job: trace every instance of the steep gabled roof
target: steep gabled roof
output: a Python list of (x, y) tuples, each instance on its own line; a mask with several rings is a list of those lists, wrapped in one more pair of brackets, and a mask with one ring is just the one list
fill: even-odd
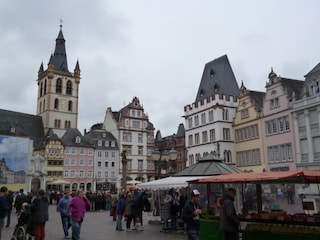
[(26, 137), (34, 139), (34, 146), (44, 137), (44, 129), (42, 120), (41, 116), (32, 115), (23, 113), (16, 112), (0, 109), (0, 133), (1, 135), (21, 137)]
[(314, 68), (305, 75), (306, 78), (311, 77), (309, 76), (320, 74), (320, 63), (318, 63)]
[(294, 97), (296, 98), (294, 99), (301, 99), (303, 95), (303, 91), (304, 81), (298, 80), (296, 80), (284, 78), (281, 77), (281, 83), (282, 85), (286, 90), (288, 98), (291, 99)]
[(183, 123), (180, 123), (178, 127), (177, 133), (176, 136), (179, 137), (184, 137), (185, 135), (185, 129)]
[(58, 36), (56, 40), (55, 50), (53, 55), (51, 55), (49, 62), (49, 64), (53, 64), (55, 67), (55, 69), (61, 71), (69, 73), (67, 61), (67, 58), (65, 44), (65, 40), (62, 31), (62, 29), (60, 29)]
[[(69, 128), (62, 137), (62, 139), (63, 145), (68, 146), (92, 146), (86, 142), (80, 131), (76, 128)], [(81, 141), (79, 143), (75, 141), (77, 137), (80, 137)]]
[(249, 91), (249, 92), (251, 99), (253, 99), (255, 103), (256, 107), (259, 112), (262, 110), (263, 106), (263, 101), (265, 96), (265, 92), (253, 91)]
[(239, 87), (228, 59), (227, 54), (222, 56), (206, 64), (203, 73), (199, 88), (197, 93), (195, 102), (197, 102), (211, 96), (211, 95), (219, 93), (222, 94), (234, 96), (239, 96)]
[[(97, 130), (93, 130), (86, 134), (85, 134), (83, 138), (85, 142), (95, 147), (96, 148), (106, 148), (105, 146), (104, 145), (99, 147), (97, 144), (98, 140), (105, 141), (114, 141), (115, 143), (115, 147), (110, 147), (112, 146), (106, 147), (112, 149), (118, 149), (118, 144), (117, 140), (113, 135), (113, 134), (109, 132), (104, 130), (100, 130), (96, 129)], [(103, 137), (103, 134), (105, 134), (105, 137)]]

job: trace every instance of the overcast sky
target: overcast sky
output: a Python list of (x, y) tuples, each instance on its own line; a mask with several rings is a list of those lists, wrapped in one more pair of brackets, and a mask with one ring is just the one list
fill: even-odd
[(249, 90), (265, 91), (265, 83), (271, 68), (282, 77), (304, 80), (304, 75), (320, 62), (320, 34), (319, 30), (320, 16), (320, 1), (315, 0), (305, 1), (286, 0), (246, 1), (233, 0), (229, 1), (201, 0), (118, 0), (111, 1), (57, 0), (53, 1), (27, 0), (0, 1), (0, 108), (25, 113), (36, 114), (37, 95), (37, 73), (42, 60), (46, 69), (50, 54), (54, 51), (55, 41), (59, 31), (60, 19), (63, 19), (63, 33), (65, 37), (69, 70), (73, 71), (78, 58), (81, 70), (79, 118), (78, 127), (80, 131), (104, 120), (105, 111), (109, 107), (116, 112), (130, 102), (134, 96), (138, 97), (156, 130), (160, 129), (163, 137), (177, 132), (178, 123), (183, 123), (184, 106), (194, 102), (205, 64), (223, 55), (227, 54), (239, 86), (242, 80)]

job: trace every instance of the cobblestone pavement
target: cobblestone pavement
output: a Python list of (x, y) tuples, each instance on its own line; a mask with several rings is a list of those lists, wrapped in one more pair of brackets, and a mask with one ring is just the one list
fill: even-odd
[[(108, 240), (106, 239), (114, 240), (119, 239), (124, 240), (128, 239), (133, 240), (139, 240), (143, 239), (154, 240), (159, 239), (182, 240), (186, 240), (186, 235), (182, 233), (165, 233), (161, 231), (163, 226), (163, 225), (152, 224), (148, 224), (148, 219), (152, 218), (152, 216), (148, 216), (147, 213), (144, 213), (144, 231), (136, 231), (128, 232), (124, 231), (120, 232), (115, 230), (115, 223), (112, 221), (112, 217), (109, 216), (109, 211), (100, 211), (98, 212), (87, 212), (82, 226), (81, 233), (81, 240)], [(56, 205), (50, 205), (49, 212), (49, 220), (46, 224), (46, 240), (57, 240), (64, 239), (64, 236), (61, 224), (60, 215), (56, 210)], [(3, 237), (2, 240), (10, 240), (16, 223), (16, 216), (13, 212), (12, 217), (11, 226), (8, 228), (4, 228), (2, 234)], [(125, 229), (125, 221), (123, 221), (123, 226)], [(70, 236), (71, 234), (71, 228), (70, 230)]]

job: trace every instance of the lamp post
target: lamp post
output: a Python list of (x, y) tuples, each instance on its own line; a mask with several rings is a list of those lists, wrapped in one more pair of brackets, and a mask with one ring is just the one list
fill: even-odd
[(121, 160), (123, 168), (122, 171), (122, 188), (125, 189), (126, 189), (127, 175), (126, 177), (127, 173), (127, 151), (125, 150), (123, 150), (121, 154), (122, 159)]

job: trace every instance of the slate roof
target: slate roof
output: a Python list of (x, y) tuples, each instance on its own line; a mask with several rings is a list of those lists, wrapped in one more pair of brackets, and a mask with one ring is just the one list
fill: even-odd
[(242, 172), (242, 171), (235, 167), (236, 166), (226, 164), (222, 159), (212, 154), (211, 154), (199, 159), (197, 163), (192, 165), (181, 171), (173, 175), (174, 177), (181, 176), (207, 176), (218, 175), (227, 173)]
[(57, 133), (56, 135), (53, 130), (51, 129), (53, 128), (49, 128), (49, 129), (46, 135), (39, 141), (37, 145), (33, 146), (35, 147), (35, 150), (44, 149), (45, 147), (49, 142), (50, 141), (60, 141), (62, 140), (58, 137)]
[[(62, 137), (62, 141), (63, 145), (68, 146), (77, 146), (81, 147), (81, 146), (85, 147), (89, 147), (92, 146), (92, 145), (86, 142), (83, 136), (80, 131), (76, 128), (69, 128)], [(81, 140), (80, 143), (77, 143), (76, 141), (76, 137), (80, 137)]]
[(216, 93), (234, 96), (239, 96), (239, 87), (228, 59), (227, 55), (224, 55), (206, 64), (203, 73), (199, 88), (196, 97), (195, 102), (202, 100), (211, 96)]
[(58, 70), (69, 73), (67, 61), (67, 58), (65, 44), (65, 40), (61, 29), (60, 29), (56, 42), (54, 54), (51, 55), (49, 62), (49, 64), (53, 64), (54, 65), (56, 70)]
[(183, 123), (180, 123), (178, 127), (177, 133), (176, 136), (179, 137), (184, 137), (185, 135), (185, 129)]
[(281, 77), (281, 83), (282, 85), (286, 90), (288, 98), (291, 99), (293, 98), (293, 94), (295, 95), (295, 99), (300, 99), (303, 97), (303, 93), (304, 81), (300, 80), (296, 80), (284, 78)]
[(249, 92), (251, 99), (253, 99), (255, 103), (256, 107), (259, 112), (262, 111), (263, 105), (263, 101), (266, 93), (265, 92), (253, 91), (249, 91)]
[[(91, 145), (96, 148), (106, 149), (104, 148), (106, 148), (118, 150), (118, 143), (116, 138), (110, 132), (103, 130), (93, 130), (85, 134), (83, 138), (85, 142)], [(105, 147), (104, 145), (100, 146), (97, 145), (98, 140), (105, 141), (114, 141), (115, 143), (115, 147), (111, 147), (111, 145), (108, 146), (110, 147)], [(107, 134), (105, 135), (107, 136), (103, 137), (103, 133)]]
[(43, 117), (34, 115), (11, 111), (2, 109), (0, 109), (0, 135), (20, 137), (26, 137), (30, 138), (34, 140), (34, 145), (38, 144), (44, 136), (44, 128), (42, 118)]
[(320, 63), (318, 63), (313, 69), (308, 72), (305, 76), (307, 78), (311, 77), (312, 75), (316, 75), (320, 73)]

